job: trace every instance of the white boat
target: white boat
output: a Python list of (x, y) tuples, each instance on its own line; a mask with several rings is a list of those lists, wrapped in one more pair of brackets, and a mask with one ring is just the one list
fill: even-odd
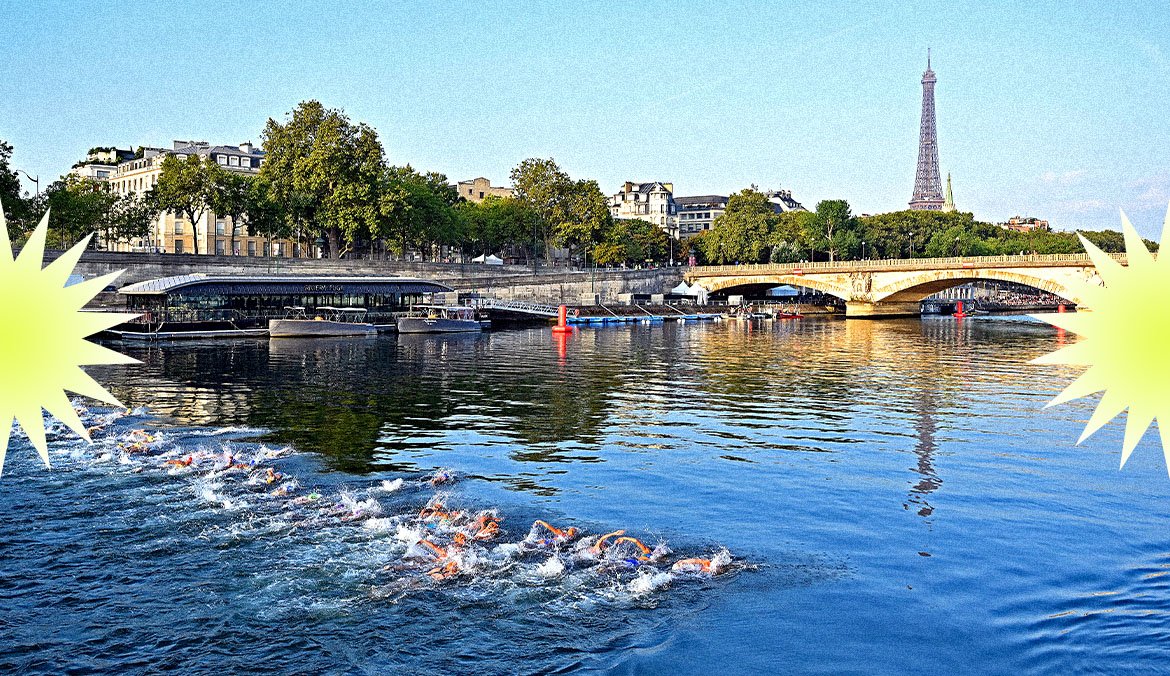
[(399, 317), (397, 321), (398, 332), (402, 334), (433, 333), (476, 332), (482, 331), (484, 327), (490, 325), (489, 321), (477, 319), (476, 311), (472, 307), (455, 306), (423, 305), (425, 306), (415, 306), (407, 316)]
[(313, 318), (309, 318), (305, 307), (286, 307), (286, 317), (282, 319), (270, 319), (268, 332), (270, 337), (315, 337), (376, 335), (378, 329), (372, 324), (365, 321), (366, 308), (322, 306), (315, 309)]

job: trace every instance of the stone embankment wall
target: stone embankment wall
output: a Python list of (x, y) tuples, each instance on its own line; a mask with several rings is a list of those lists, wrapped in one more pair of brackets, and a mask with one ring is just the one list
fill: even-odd
[[(406, 276), (440, 281), (462, 292), (476, 292), (486, 297), (558, 304), (579, 304), (590, 294), (598, 294), (603, 302), (616, 302), (618, 294), (635, 293), (662, 294), (680, 283), (684, 268), (670, 268), (647, 270), (599, 270), (594, 273), (557, 268), (541, 268), (536, 274), (526, 266), (489, 266), (481, 264), (454, 264), (381, 261), (272, 258), (202, 255), (86, 252), (75, 270), (87, 279), (118, 270), (125, 271), (114, 284), (119, 286), (151, 279), (196, 273), (239, 276), (304, 275), (327, 276)], [(58, 256), (61, 252), (46, 252), (46, 263)]]

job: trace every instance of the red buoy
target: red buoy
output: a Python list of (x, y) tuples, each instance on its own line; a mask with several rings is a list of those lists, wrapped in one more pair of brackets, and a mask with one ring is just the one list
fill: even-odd
[(567, 306), (562, 304), (558, 309), (558, 322), (552, 329), (554, 333), (567, 333), (573, 329), (567, 323)]

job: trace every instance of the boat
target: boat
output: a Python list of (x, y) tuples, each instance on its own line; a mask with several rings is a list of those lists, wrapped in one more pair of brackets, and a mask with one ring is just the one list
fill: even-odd
[(402, 334), (479, 332), (491, 323), (486, 320), (481, 320), (476, 316), (476, 312), (472, 307), (459, 306), (422, 305), (413, 307), (410, 313), (397, 319), (398, 332)]
[(367, 311), (365, 308), (324, 306), (316, 308), (314, 317), (309, 318), (305, 307), (297, 306), (285, 307), (286, 317), (281, 319), (270, 319), (268, 331), (270, 337), (316, 337), (376, 335), (377, 329), (373, 324), (365, 321)]

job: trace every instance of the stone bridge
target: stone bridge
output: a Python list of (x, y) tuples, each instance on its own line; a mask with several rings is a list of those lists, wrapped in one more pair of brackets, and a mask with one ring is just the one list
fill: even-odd
[[(689, 284), (697, 283), (711, 292), (747, 292), (783, 285), (804, 286), (845, 300), (847, 317), (863, 318), (919, 315), (922, 300), (945, 289), (977, 280), (994, 280), (1020, 283), (1054, 294), (1084, 308), (1084, 299), (1080, 297), (1077, 282), (1102, 283), (1091, 260), (1084, 254), (1041, 255), (903, 259), (783, 264), (766, 264), (693, 267), (684, 274)], [(1125, 265), (1124, 254), (1113, 257)]]

